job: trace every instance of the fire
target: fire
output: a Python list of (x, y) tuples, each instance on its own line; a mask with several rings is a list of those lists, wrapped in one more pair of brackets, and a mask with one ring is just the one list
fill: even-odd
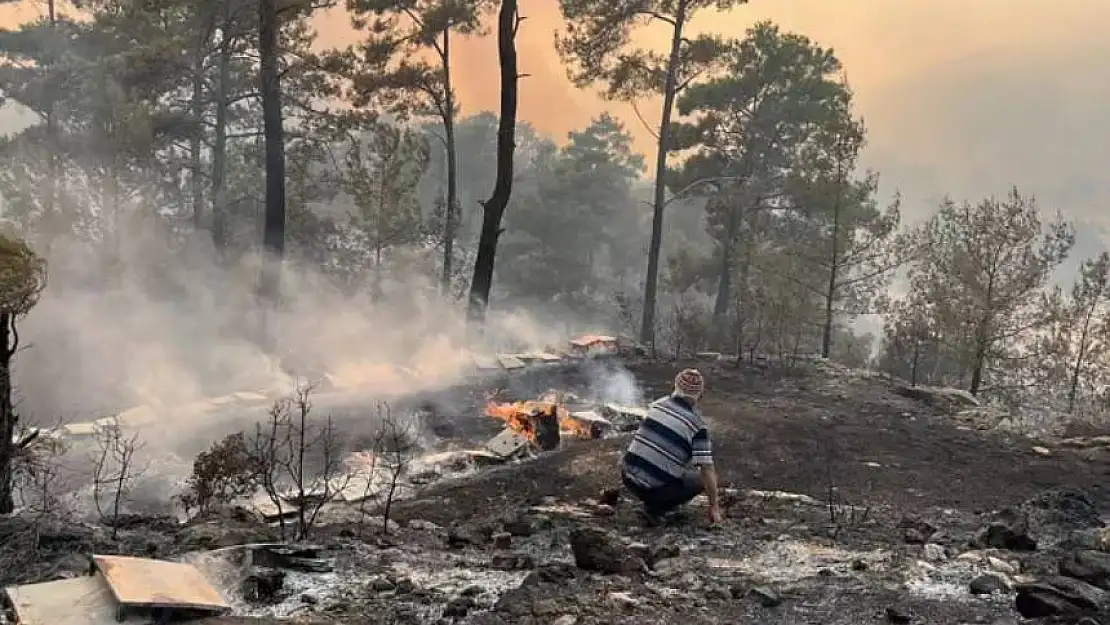
[(590, 426), (572, 417), (566, 405), (555, 399), (543, 398), (545, 399), (503, 403), (488, 400), (485, 415), (504, 421), (507, 426), (530, 441), (536, 442), (537, 430), (536, 420), (540, 417), (550, 417), (554, 412), (561, 434), (575, 438), (588, 439), (593, 437)]

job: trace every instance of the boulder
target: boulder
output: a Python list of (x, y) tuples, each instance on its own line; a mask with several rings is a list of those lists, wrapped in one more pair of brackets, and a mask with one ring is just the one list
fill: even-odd
[(1065, 576), (1078, 579), (1105, 590), (1110, 590), (1110, 554), (1092, 550), (1079, 550), (1067, 554), (1059, 561), (1059, 573)]
[(992, 573), (988, 573), (975, 577), (969, 584), (969, 589), (972, 595), (988, 595), (998, 593), (1005, 593), (1009, 591), (1009, 585), (1006, 579), (1000, 575)]
[(576, 566), (584, 570), (608, 574), (628, 573), (643, 570), (646, 566), (642, 557), (623, 543), (615, 534), (594, 527), (581, 527), (573, 530), (570, 535), (570, 542)]
[(981, 548), (991, 548), (1018, 551), (1035, 551), (1038, 545), (1036, 540), (1030, 535), (1030, 527), (1027, 515), (1020, 510), (1010, 508), (1000, 511), (991, 522), (980, 529), (973, 541), (974, 546)]
[(1105, 609), (1108, 599), (1106, 592), (1083, 581), (1061, 576), (1050, 576), (1031, 582), (1018, 585), (1014, 608), (1024, 617), (1028, 619), (1058, 616), (1084, 616), (1096, 614)]

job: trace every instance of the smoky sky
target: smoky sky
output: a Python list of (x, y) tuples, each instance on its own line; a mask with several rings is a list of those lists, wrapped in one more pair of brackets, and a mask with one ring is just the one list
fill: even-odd
[[(1110, 20), (1110, 3), (1100, 0), (895, 0), (753, 0), (725, 15), (703, 15), (693, 26), (737, 38), (755, 21), (768, 19), (834, 49), (844, 63), (847, 77), (857, 95), (857, 108), (869, 126), (869, 142), (863, 164), (881, 173), (884, 193), (901, 190), (905, 215), (914, 220), (925, 217), (946, 193), (963, 200), (1004, 193), (1013, 185), (1037, 196), (1047, 213), (1058, 209), (1096, 233), (1110, 226), (1110, 43), (1102, 29)], [(607, 108), (619, 116), (635, 136), (637, 150), (653, 156), (652, 138), (627, 104), (603, 102), (595, 93), (572, 87), (554, 49), (554, 32), (562, 26), (556, 0), (529, 0), (522, 4), (523, 22), (519, 43), (521, 79), (520, 117), (559, 141)], [(464, 115), (498, 108), (496, 44), (492, 35), (460, 42), (453, 67)], [(343, 13), (333, 9), (316, 18), (321, 47), (344, 46), (356, 37)], [(27, 1), (0, 8), (0, 23), (8, 24), (41, 14), (40, 2)], [(666, 43), (664, 30), (647, 30), (638, 33), (639, 42), (654, 47)], [(646, 101), (639, 106), (651, 122), (658, 118), (658, 103)]]

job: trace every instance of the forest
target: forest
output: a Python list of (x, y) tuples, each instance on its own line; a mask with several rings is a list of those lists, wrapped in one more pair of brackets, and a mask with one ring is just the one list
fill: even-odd
[[(600, 92), (615, 108), (565, 136), (545, 136), (517, 114), (518, 90), (528, 88), (528, 58), (517, 55), (516, 37), (530, 25), (516, 0), (192, 0), (48, 0), (44, 17), (0, 32), (0, 94), (30, 122), (0, 142), (0, 189), (6, 226), (0, 367), (6, 373), (19, 348), (17, 323), (32, 323), (39, 294), (106, 291), (123, 284), (181, 308), (213, 299), (239, 326), (220, 330), (248, 334), (267, 350), (281, 351), (289, 339), (243, 311), (280, 306), (293, 295), (289, 275), (303, 275), (360, 307), (394, 306), (399, 299), (434, 298), (478, 326), (488, 310), (527, 310), (540, 319), (629, 336), (665, 357), (715, 351), (740, 359), (822, 357), (895, 375), (918, 384), (949, 385), (1001, 402), (1040, 401), (1071, 412), (1099, 413), (1108, 399), (1101, 381), (1110, 367), (1110, 254), (1080, 260), (1080, 273), (1061, 283), (1055, 271), (1071, 256), (1075, 227), (1035, 201), (1035, 190), (1001, 189), (992, 197), (946, 199), (923, 224), (903, 224), (900, 198), (879, 191), (880, 173), (860, 167), (868, 133), (836, 52), (805, 36), (762, 21), (740, 35), (693, 33), (688, 23), (699, 14), (741, 7), (743, 0), (559, 0), (565, 26), (552, 36), (575, 87)], [(472, 36), (497, 39), (499, 111), (470, 110), (452, 83), (465, 70), (452, 55), (452, 44)], [(323, 10), (345, 10), (361, 41), (338, 49), (319, 39), (313, 20)], [(657, 143), (650, 154), (636, 153), (626, 122), (646, 125)], [(648, 27), (669, 32), (669, 49), (642, 48), (637, 33)], [(862, 318), (883, 329), (879, 336), (854, 330)], [(623, 122), (615, 112), (630, 106), (636, 119)]]

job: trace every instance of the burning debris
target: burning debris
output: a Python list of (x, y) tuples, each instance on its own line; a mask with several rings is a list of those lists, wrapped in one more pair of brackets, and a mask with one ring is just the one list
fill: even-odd
[(542, 451), (550, 451), (558, 448), (563, 438), (586, 440), (603, 438), (614, 433), (635, 429), (646, 412), (642, 409), (618, 406), (613, 404), (593, 404), (583, 401), (573, 394), (550, 390), (537, 399), (513, 402), (498, 402), (491, 399), (487, 402), (485, 414), (506, 423), (507, 428), (490, 442), (498, 449), (489, 449), (500, 455), (514, 455), (530, 445)]

